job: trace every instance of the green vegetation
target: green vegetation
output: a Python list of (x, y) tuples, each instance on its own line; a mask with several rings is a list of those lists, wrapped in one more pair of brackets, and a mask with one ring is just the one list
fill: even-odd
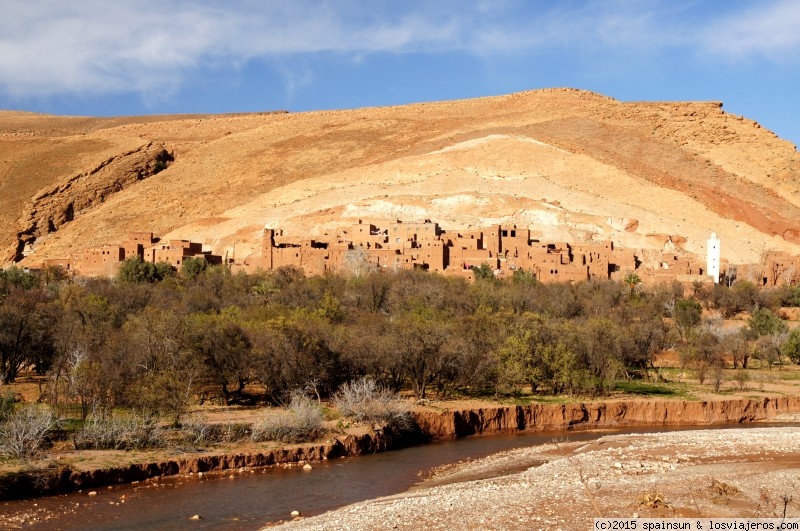
[(788, 358), (793, 363), (800, 364), (800, 329), (793, 329), (781, 347), (781, 353)]
[[(660, 383), (653, 366), (654, 356), (668, 348), (680, 353), (680, 374), (690, 374), (717, 391), (727, 379), (747, 388), (751, 359), (764, 368), (800, 360), (800, 332), (787, 333), (778, 306), (800, 300), (796, 287), (759, 291), (746, 281), (710, 288), (696, 286), (694, 297), (685, 298), (681, 285), (645, 287), (635, 280), (543, 285), (522, 270), (502, 282), (487, 274), (475, 282), (418, 271), (384, 273), (363, 269), (359, 275), (329, 275), (306, 278), (300, 270), (288, 268), (252, 275), (231, 275), (227, 269), (187, 260), (178, 275), (162, 266), (127, 260), (116, 279), (73, 279), (54, 269), (34, 274), (13, 268), (0, 273), (0, 375), (3, 383), (13, 383), (20, 374), (40, 374), (42, 408), (68, 423), (77, 446), (92, 448), (147, 448), (158, 426), (173, 425), (172, 437), (186, 442), (275, 435), (294, 440), (308, 437), (292, 430), (288, 436), (276, 428), (302, 416), (305, 431), (315, 414), (298, 400), (298, 392), (318, 407), (323, 400), (339, 401), (344, 423), (401, 422), (404, 413), (389, 399), (401, 390), (417, 397), (490, 397), (518, 402), (564, 400), (563, 395), (594, 397), (620, 391), (647, 396), (687, 396), (678, 375), (659, 370), (659, 376), (669, 375), (670, 385)], [(294, 404), (281, 419), (264, 419), (249, 434), (245, 428), (227, 434), (186, 417), (192, 405), (208, 401), (225, 404)], [(724, 314), (743, 308), (752, 314), (747, 327), (730, 332), (717, 320), (702, 317), (703, 307)], [(22, 409), (4, 398), (0, 403), (0, 424), (7, 425)]]
[(157, 282), (171, 276), (174, 272), (173, 268), (169, 263), (163, 262), (154, 263), (144, 261), (137, 257), (123, 260), (118, 271), (117, 277), (120, 282), (127, 283), (134, 283)]
[(642, 282), (640, 277), (635, 273), (628, 273), (622, 281), (629, 287), (630, 291), (630, 296), (633, 297), (635, 296), (637, 287)]
[(690, 338), (701, 322), (702, 307), (697, 301), (689, 299), (681, 299), (675, 303), (673, 314), (674, 319), (683, 339), (686, 340)]
[(199, 257), (196, 258), (191, 257), (187, 258), (184, 258), (183, 263), (181, 266), (181, 275), (186, 278), (192, 280), (196, 279), (201, 273), (207, 269), (208, 263), (205, 258)]
[(479, 281), (494, 281), (496, 277), (495, 278), (494, 272), (488, 264), (484, 263), (476, 267), (473, 267), (472, 270), (475, 279)]

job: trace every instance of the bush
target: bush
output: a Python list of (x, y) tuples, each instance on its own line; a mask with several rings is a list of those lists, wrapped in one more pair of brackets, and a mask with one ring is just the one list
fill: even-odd
[(378, 385), (372, 378), (366, 377), (342, 385), (333, 398), (334, 403), (342, 415), (360, 423), (377, 424), (388, 426), (402, 430), (410, 429), (413, 423), (408, 404), (388, 389)]
[(182, 428), (188, 442), (192, 444), (203, 445), (218, 443), (228, 443), (243, 440), (248, 434), (249, 426), (245, 424), (233, 423), (211, 424), (196, 416), (192, 416), (187, 421), (182, 424)]
[(0, 455), (16, 458), (28, 458), (34, 455), (46, 440), (46, 436), (57, 424), (57, 420), (50, 408), (38, 407), (32, 404), (26, 404), (9, 414), (7, 418), (0, 424)]
[(135, 257), (121, 261), (117, 274), (117, 278), (121, 283), (134, 284), (151, 283), (160, 281), (172, 275), (174, 269), (171, 264), (164, 262), (153, 263), (148, 261), (143, 261), (141, 258)]
[(496, 280), (494, 273), (494, 271), (490, 265), (486, 263), (482, 264), (472, 268), (475, 280), (484, 281), (492, 281)]
[(15, 398), (14, 393), (9, 392), (4, 395), (0, 397), (0, 423), (4, 422), (14, 413)]
[(792, 363), (796, 364), (800, 364), (800, 329), (794, 329), (789, 333), (788, 337), (781, 347), (781, 353), (789, 358)]
[(201, 273), (207, 269), (208, 263), (204, 257), (196, 258), (188, 257), (190, 258), (184, 258), (181, 268), (181, 274), (184, 278), (191, 279), (196, 279)]
[(294, 394), (288, 407), (278, 411), (269, 411), (253, 424), (251, 436), (253, 441), (273, 440), (288, 443), (304, 442), (319, 438), (324, 432), (322, 425), (323, 421), (323, 411), (316, 402), (301, 394)]
[(93, 414), (85, 423), (82, 429), (74, 435), (74, 447), (79, 450), (86, 449), (142, 449), (162, 447), (166, 445), (166, 439), (164, 430), (157, 426), (153, 419), (140, 415), (133, 414), (123, 417), (102, 418)]
[(748, 372), (744, 369), (740, 369), (735, 373), (734, 378), (740, 390), (744, 390), (747, 386), (748, 381), (750, 380), (750, 376)]

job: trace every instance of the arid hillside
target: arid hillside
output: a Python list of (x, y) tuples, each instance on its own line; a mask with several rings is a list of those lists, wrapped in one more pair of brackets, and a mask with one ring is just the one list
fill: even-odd
[(679, 103), (624, 103), (593, 93), (570, 89), (549, 89), (489, 98), (341, 111), (111, 118), (58, 117), (17, 112), (0, 112), (0, 263), (36, 264), (89, 246), (119, 242), (130, 231), (150, 231), (163, 236), (206, 242), (219, 254), (242, 258), (253, 251), (264, 226), (283, 228), (288, 235), (317, 234), (358, 220), (431, 219), (450, 229), (504, 223), (530, 227), (545, 240), (579, 242), (611, 239), (625, 247), (704, 254), (707, 236), (714, 230), (721, 238), (723, 258), (735, 263), (755, 262), (766, 249), (800, 253), (800, 155), (795, 147), (748, 119), (723, 112), (719, 102)]

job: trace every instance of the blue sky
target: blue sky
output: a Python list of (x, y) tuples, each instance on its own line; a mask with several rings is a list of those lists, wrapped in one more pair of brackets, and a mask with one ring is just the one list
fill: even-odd
[(376, 0), (306, 1), (230, 0), (226, 1), (128, 0), (0, 0), (0, 107), (61, 114), (106, 115), (239, 112), (284, 109), (293, 111), (370, 106), (493, 95), (539, 88), (566, 86), (592, 90), (623, 100), (721, 100), (728, 111), (746, 116), (800, 145), (800, 0), (609, 0), (587, 1), (553, 0)]

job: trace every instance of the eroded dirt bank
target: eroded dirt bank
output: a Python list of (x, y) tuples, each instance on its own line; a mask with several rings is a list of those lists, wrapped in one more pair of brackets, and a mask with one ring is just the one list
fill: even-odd
[(77, 470), (69, 467), (43, 468), (0, 478), (0, 499), (19, 499), (143, 480), (151, 477), (266, 466), (277, 464), (319, 460), (378, 452), (433, 440), (450, 439), (474, 435), (530, 430), (589, 428), (635, 425), (691, 425), (745, 423), (771, 420), (780, 415), (800, 413), (800, 397), (772, 397), (756, 399), (740, 399), (694, 402), (667, 400), (637, 400), (560, 404), (535, 404), (528, 406), (491, 406), (466, 409), (439, 409), (432, 407), (421, 408), (414, 412), (419, 431), (402, 437), (382, 432), (342, 436), (322, 443), (261, 450), (221, 453), (183, 454), (173, 459), (92, 470)]
[[(370, 434), (341, 436), (324, 443), (288, 446), (288, 447), (238, 453), (221, 453), (183, 454), (179, 457), (157, 462), (131, 464), (126, 466), (89, 470), (74, 470), (68, 467), (49, 468), (27, 471), (0, 478), (0, 500), (20, 499), (144, 480), (152, 477), (268, 466), (278, 464), (316, 461), (345, 456), (352, 456), (383, 451), (390, 445), (390, 440), (386, 435), (374, 433)], [(408, 442), (398, 439), (398, 443)]]
[(527, 406), (496, 406), (492, 407), (435, 411), (429, 408), (416, 412), (416, 419), (421, 431), (434, 439), (450, 439), (473, 435), (524, 430), (537, 430), (583, 428), (635, 425), (651, 425), (662, 426), (745, 423), (768, 420), (780, 414), (800, 412), (800, 396), (783, 396), (752, 399), (739, 399), (700, 401), (656, 400), (629, 400), (559, 404), (534, 404)]

